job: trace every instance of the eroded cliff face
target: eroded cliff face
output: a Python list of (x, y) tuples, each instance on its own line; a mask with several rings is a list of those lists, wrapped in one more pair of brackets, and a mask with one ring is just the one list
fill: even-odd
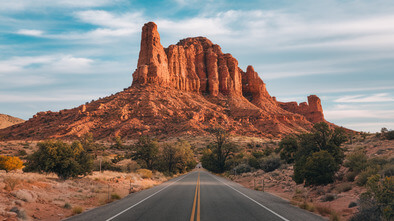
[(0, 139), (37, 139), (78, 137), (89, 132), (99, 139), (103, 139), (113, 136), (120, 136), (126, 138), (135, 138), (143, 134), (164, 137), (186, 135), (203, 135), (208, 128), (221, 127), (235, 134), (251, 136), (278, 137), (291, 133), (309, 132), (315, 122), (325, 121), (320, 100), (315, 94), (308, 97), (308, 104), (304, 102), (299, 105), (295, 102), (284, 103), (276, 101), (268, 92), (264, 83), (252, 66), (248, 66), (245, 73), (238, 65), (238, 61), (230, 54), (223, 53), (220, 47), (204, 37), (186, 38), (165, 49), (160, 42), (160, 37), (156, 24), (149, 22), (142, 27), (141, 46), (137, 68), (133, 74), (132, 86), (119, 93), (94, 101), (85, 104), (75, 108), (56, 112), (47, 111), (38, 113), (26, 122), (0, 130)]
[(229, 95), (242, 96), (242, 80), (241, 71), (238, 67), (238, 61), (229, 54), (224, 54), (219, 45), (214, 44), (206, 38), (200, 37), (183, 39), (175, 45), (171, 45), (167, 48), (163, 48), (160, 42), (160, 37), (155, 23), (151, 22), (144, 25), (142, 32), (142, 36), (140, 54), (137, 70), (133, 73), (133, 85), (143, 85), (149, 83), (157, 83), (177, 89), (187, 91), (204, 93), (216, 96), (220, 93), (224, 95)]
[(307, 102), (303, 102), (298, 105), (297, 102), (278, 102), (278, 105), (282, 108), (287, 111), (305, 116), (307, 120), (313, 123), (316, 123), (325, 121), (322, 107), (320, 98), (315, 95), (311, 95), (309, 96), (308, 97), (308, 104)]
[[(223, 53), (219, 45), (213, 43), (205, 37), (186, 38), (180, 41), (175, 45), (171, 45), (167, 48), (163, 47), (160, 42), (160, 36), (156, 24), (152, 22), (145, 24), (142, 30), (140, 55), (137, 69), (133, 75), (133, 85), (157, 84), (184, 91), (193, 92), (215, 96), (219, 95), (244, 97), (253, 104), (266, 111), (276, 114), (282, 114), (286, 115), (285, 111), (302, 115), (309, 121), (313, 123), (324, 121), (324, 117), (321, 105), (320, 100), (316, 95), (311, 95), (308, 99), (309, 104), (303, 103), (299, 105), (294, 102), (285, 103), (281, 102), (277, 102), (275, 98), (270, 96), (263, 81), (259, 76), (252, 66), (248, 66), (246, 72), (238, 67), (238, 61), (230, 54)], [(301, 118), (297, 116), (289, 118)]]

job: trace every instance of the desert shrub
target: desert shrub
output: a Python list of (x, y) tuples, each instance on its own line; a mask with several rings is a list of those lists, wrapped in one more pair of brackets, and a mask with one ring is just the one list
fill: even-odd
[(8, 176), (6, 178), (5, 176), (3, 183), (4, 181), (5, 187), (3, 188), (9, 191), (13, 191), (17, 185), (21, 183), (21, 180), (18, 178), (16, 178)]
[(112, 138), (114, 139), (113, 140), (114, 144), (110, 146), (112, 147), (110, 148), (119, 149), (123, 149), (124, 147), (123, 142), (120, 136), (116, 136)]
[(234, 167), (235, 172), (238, 174), (246, 173), (251, 171), (251, 167), (247, 164), (239, 164), (238, 166)]
[(305, 184), (308, 185), (316, 185), (327, 184), (333, 182), (333, 178), (336, 172), (339, 168), (338, 164), (334, 160), (333, 156), (326, 151), (321, 151), (315, 153), (310, 157), (306, 161), (304, 170)]
[(268, 157), (262, 158), (259, 162), (260, 168), (266, 172), (270, 172), (275, 170), (280, 167), (281, 164), (280, 159), (278, 156), (270, 156)]
[(4, 170), (7, 172), (15, 170), (20, 169), (23, 167), (23, 163), (20, 159), (19, 157), (9, 156), (2, 156), (1, 154), (0, 159), (0, 170)]
[[(102, 161), (101, 163), (101, 170), (104, 171), (104, 170), (109, 171), (121, 172), (122, 170), (122, 168), (118, 166), (111, 161)], [(99, 171), (100, 169), (100, 165), (98, 164), (96, 164), (95, 167), (95, 171)]]
[(350, 191), (352, 189), (352, 185), (349, 183), (344, 183), (340, 185), (337, 187), (337, 190), (339, 193), (344, 192)]
[(353, 171), (351, 171), (347, 173), (346, 176), (346, 180), (350, 182), (353, 182), (354, 181), (356, 176), (357, 176), (358, 173)]
[(340, 220), (340, 215), (333, 210), (332, 210), (330, 214), (329, 220), (332, 221), (340, 221), (341, 219)]
[(394, 138), (394, 130), (392, 130), (388, 131), (385, 135), (385, 137), (389, 140), (393, 140)]
[(331, 208), (326, 206), (320, 205), (315, 205), (315, 208), (318, 213), (323, 216), (325, 216), (331, 214), (332, 210)]
[(153, 174), (151, 170), (145, 169), (138, 169), (137, 172), (141, 177), (141, 178), (145, 179), (149, 179), (153, 177), (152, 176)]
[(28, 157), (27, 165), (24, 169), (25, 172), (33, 171), (49, 173), (55, 173), (62, 179), (67, 179), (72, 177), (76, 177), (80, 175), (86, 175), (92, 172), (93, 165), (93, 160), (92, 156), (88, 154), (79, 141), (74, 142), (70, 145), (61, 141), (46, 141), (36, 144), (39, 148), (38, 150)]
[(71, 209), (72, 207), (70, 203), (65, 203), (63, 207), (63, 208), (67, 209)]
[(111, 199), (113, 200), (117, 200), (121, 199), (120, 195), (116, 193), (112, 193), (111, 195)]
[(251, 168), (252, 167), (256, 169), (259, 169), (260, 167), (260, 165), (257, 158), (254, 156), (250, 156), (248, 159), (248, 164)]
[(370, 167), (367, 168), (367, 169), (363, 171), (357, 176), (356, 180), (356, 184), (360, 186), (364, 186), (367, 182), (369, 177), (378, 173), (378, 169)]
[(285, 161), (287, 162), (285, 163), (293, 163), (295, 158), (295, 155), (298, 149), (298, 142), (296, 137), (294, 136), (285, 136), (287, 137), (283, 138), (279, 144), (280, 154), (281, 159)]
[(372, 175), (368, 180), (366, 186), (368, 191), (360, 195), (358, 212), (349, 220), (357, 221), (360, 220), (364, 221), (371, 220), (394, 220), (394, 181), (393, 177), (387, 177), (383, 178), (378, 175)]
[(77, 214), (79, 214), (83, 212), (83, 208), (79, 206), (75, 207), (73, 207), (72, 212), (74, 215)]
[(301, 209), (303, 209), (307, 210), (311, 212), (314, 212), (315, 210), (315, 209), (314, 205), (309, 203), (305, 201), (304, 202), (298, 205)]
[(132, 161), (127, 164), (125, 169), (127, 170), (124, 172), (128, 172), (128, 173), (136, 171), (138, 169), (140, 169), (140, 165), (135, 162), (136, 161)]
[(23, 150), (19, 150), (17, 155), (20, 156), (26, 156), (27, 154), (26, 150), (22, 149)]
[(350, 202), (348, 206), (348, 208), (352, 208), (357, 206), (358, 204), (355, 202)]
[(321, 198), (321, 201), (326, 202), (332, 201), (335, 200), (336, 196), (335, 198), (335, 195), (331, 194), (327, 194)]
[(346, 161), (344, 162), (344, 166), (349, 168), (349, 170), (354, 172), (358, 174), (359, 173), (363, 170), (365, 170), (368, 165), (368, 159), (364, 151), (358, 151), (351, 154), (346, 157)]
[(123, 160), (124, 159), (126, 158), (122, 155), (118, 155), (116, 156), (111, 160), (113, 164), (114, 163), (115, 164)]
[(394, 176), (394, 165), (392, 164), (388, 164), (390, 165), (387, 165), (382, 169), (380, 173), (385, 177), (387, 177)]
[(263, 157), (264, 156), (264, 152), (258, 151), (252, 151), (252, 153), (251, 153), (254, 158), (259, 159)]

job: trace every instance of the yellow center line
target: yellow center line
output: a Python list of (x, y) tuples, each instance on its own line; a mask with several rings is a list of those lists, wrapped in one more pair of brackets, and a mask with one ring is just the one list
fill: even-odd
[[(196, 201), (197, 203), (197, 221), (200, 221), (200, 190), (199, 185), (200, 187), (200, 173), (199, 171), (198, 176), (196, 187), (194, 199), (190, 221), (194, 221), (196, 205)], [(198, 200), (197, 198), (198, 195)]]
[[(200, 221), (200, 176), (198, 178), (198, 197), (197, 212), (197, 221)], [(200, 175), (200, 173), (198, 174)]]

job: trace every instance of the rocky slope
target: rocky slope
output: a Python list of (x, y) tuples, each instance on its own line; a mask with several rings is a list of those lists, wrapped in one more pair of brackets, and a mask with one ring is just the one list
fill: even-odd
[(116, 94), (69, 110), (40, 112), (26, 122), (0, 131), (0, 136), (4, 139), (37, 139), (67, 137), (76, 137), (88, 132), (92, 132), (96, 138), (104, 138), (110, 136), (135, 137), (144, 134), (159, 136), (176, 136), (182, 134), (204, 134), (205, 129), (219, 126), (241, 135), (278, 136), (289, 133), (307, 131), (311, 128), (313, 123), (325, 121), (320, 100), (315, 94), (308, 97), (308, 101), (299, 105), (295, 102), (285, 103), (279, 102), (267, 92), (265, 84), (255, 71), (252, 66), (248, 66), (246, 72), (238, 67), (238, 61), (229, 54), (223, 53), (220, 47), (204, 37), (186, 38), (167, 48), (162, 47), (156, 24), (150, 22), (144, 25), (142, 32), (141, 46), (137, 68), (133, 74), (132, 86)]
[(0, 114), (0, 129), (1, 129), (17, 124), (24, 122), (24, 120), (19, 118), (18, 118), (3, 114)]

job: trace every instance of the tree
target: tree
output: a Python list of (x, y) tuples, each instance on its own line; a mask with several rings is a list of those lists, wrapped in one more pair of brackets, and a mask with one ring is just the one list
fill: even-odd
[(134, 146), (133, 149), (132, 158), (138, 162), (142, 166), (146, 168), (151, 170), (154, 169), (155, 164), (159, 153), (159, 150), (158, 143), (152, 140), (150, 137), (146, 136), (141, 136), (138, 141)]
[(285, 136), (287, 137), (283, 138), (279, 144), (280, 150), (280, 155), (281, 159), (286, 161), (286, 163), (293, 163), (295, 158), (295, 155), (298, 150), (298, 144), (297, 137), (293, 136)]
[(215, 141), (209, 145), (208, 145), (207, 149), (210, 149), (210, 151), (205, 151), (202, 158), (202, 163), (203, 167), (214, 172), (223, 173), (226, 169), (226, 163), (228, 159), (232, 156), (234, 152), (236, 152), (237, 148), (234, 143), (229, 142), (229, 135), (225, 130), (221, 129), (212, 129), (208, 131), (215, 137)]
[(92, 156), (88, 154), (79, 141), (74, 141), (71, 145), (60, 141), (45, 141), (37, 144), (39, 148), (38, 150), (28, 157), (27, 165), (24, 169), (25, 172), (34, 171), (48, 173), (55, 173), (62, 179), (74, 178), (80, 175), (86, 175), (92, 172), (93, 164), (93, 160)]
[(102, 150), (105, 148), (99, 144), (95, 142), (94, 138), (92, 133), (86, 133), (82, 135), (79, 140), (85, 150), (89, 152), (94, 152), (95, 157), (97, 157), (97, 154), (98, 150)]
[(306, 185), (318, 185), (332, 183), (335, 172), (339, 170), (339, 166), (334, 159), (334, 158), (331, 154), (324, 150), (314, 153), (313, 153), (311, 157), (308, 157), (304, 167), (304, 171), (305, 175), (304, 176)]
[(23, 167), (23, 163), (20, 159), (19, 157), (9, 156), (0, 156), (0, 170), (4, 170), (8, 173), (10, 171), (11, 171), (15, 170), (20, 169)]
[[(293, 179), (299, 184), (305, 181), (309, 184), (323, 184), (322, 179), (332, 182), (335, 172), (339, 169), (339, 165), (343, 163), (344, 155), (343, 150), (339, 147), (347, 139), (343, 129), (339, 128), (331, 129), (327, 123), (323, 122), (314, 125), (312, 133), (309, 133), (298, 135), (297, 140), (298, 146), (297, 151), (294, 155), (294, 174)], [(316, 177), (314, 181), (311, 176), (318, 174), (310, 170), (309, 165), (314, 165), (317, 158), (324, 158), (324, 163), (329, 163), (325, 166), (331, 166), (328, 170), (323, 170), (324, 174), (320, 174), (320, 177)], [(336, 165), (331, 165), (331, 158), (327, 154), (331, 155)], [(324, 151), (318, 155), (313, 156), (312, 154)], [(322, 163), (321, 166), (324, 166)]]
[(179, 141), (174, 144), (170, 145), (171, 144), (164, 144), (162, 147), (160, 157), (163, 166), (163, 170), (171, 174), (179, 172), (185, 172), (190, 170), (194, 168), (196, 164), (194, 158), (194, 154), (189, 143), (185, 141)]

